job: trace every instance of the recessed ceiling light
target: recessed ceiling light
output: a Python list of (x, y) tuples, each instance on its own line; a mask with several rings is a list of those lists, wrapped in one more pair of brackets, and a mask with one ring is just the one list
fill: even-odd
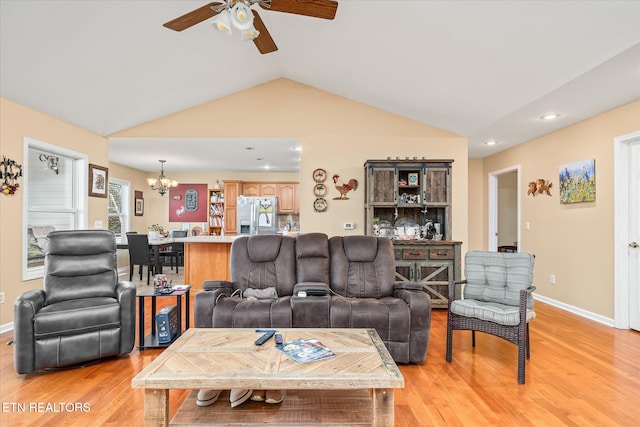
[(492, 146), (498, 144), (498, 141), (494, 140), (488, 140), (490, 141), (486, 141), (484, 144), (488, 146)]
[(301, 149), (302, 148), (298, 146), (294, 146), (293, 148), (292, 146), (292, 150), (296, 151), (300, 151)]
[(540, 120), (551, 121), (549, 120), (554, 120), (560, 117), (562, 115), (558, 113), (547, 113), (549, 114), (545, 114), (539, 117)]

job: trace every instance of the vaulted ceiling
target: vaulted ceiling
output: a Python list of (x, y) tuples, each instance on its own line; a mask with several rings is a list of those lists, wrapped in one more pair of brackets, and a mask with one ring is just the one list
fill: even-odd
[[(181, 32), (170, 31), (161, 24), (208, 3), (201, 0), (64, 1), (0, 0), (0, 96), (14, 101), (104, 136), (279, 78), (283, 77), (467, 137), (470, 157), (483, 157), (640, 98), (640, 1), (460, 1), (340, 0), (334, 21), (266, 10), (254, 5), (280, 50), (262, 56), (251, 42), (217, 32), (207, 20)], [(539, 116), (556, 111), (562, 116), (553, 122), (542, 122)], [(492, 148), (484, 144), (491, 138), (500, 142)]]

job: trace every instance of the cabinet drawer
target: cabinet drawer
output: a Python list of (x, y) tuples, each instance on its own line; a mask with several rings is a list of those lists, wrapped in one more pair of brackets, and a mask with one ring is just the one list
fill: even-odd
[(409, 260), (418, 260), (427, 259), (427, 250), (423, 248), (407, 248), (402, 250), (402, 259)]
[(430, 259), (434, 260), (438, 259), (441, 260), (445, 259), (449, 260), (453, 260), (455, 255), (455, 253), (454, 249), (447, 249), (441, 248), (439, 249), (430, 249)]

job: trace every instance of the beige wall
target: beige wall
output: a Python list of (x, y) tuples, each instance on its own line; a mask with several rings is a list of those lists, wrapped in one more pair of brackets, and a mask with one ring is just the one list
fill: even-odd
[[(483, 199), (487, 198), (486, 185), (488, 174), (517, 164), (521, 164), (521, 251), (534, 253), (536, 257), (535, 277), (534, 281), (538, 294), (612, 319), (614, 314), (613, 211), (613, 139), (618, 136), (640, 130), (640, 100), (552, 133), (484, 159), (481, 177), (475, 167), (469, 174), (477, 177), (483, 186)], [(571, 205), (560, 205), (558, 195), (558, 172), (561, 165), (589, 158), (595, 159), (596, 171), (596, 202)], [(551, 197), (545, 195), (527, 196), (527, 183), (539, 178), (552, 180)], [(469, 214), (470, 230), (482, 229), (482, 236), (487, 236), (486, 206), (482, 206), (485, 217)], [(549, 284), (550, 274), (556, 275), (556, 285)], [(482, 249), (487, 247), (486, 237), (482, 237)], [(474, 232), (473, 247), (480, 241)], [(530, 230), (525, 229), (525, 222), (530, 222)], [(470, 206), (474, 197), (470, 191)]]
[[(108, 166), (108, 144), (106, 139), (87, 131), (0, 97), (0, 153), (23, 165), (23, 138), (28, 137), (40, 141), (87, 154), (89, 163)], [(0, 291), (5, 292), (5, 303), (0, 305), (0, 326), (13, 321), (13, 302), (22, 292), (42, 286), (40, 279), (23, 282), (21, 278), (22, 256), (22, 199), (23, 191), (19, 191), (13, 196), (0, 195)], [(91, 227), (97, 219), (107, 225), (107, 199), (101, 198), (89, 197), (88, 208), (88, 223)]]
[(486, 250), (487, 245), (485, 225), (487, 221), (486, 202), (487, 198), (486, 193), (487, 183), (487, 179), (484, 175), (483, 168), (483, 159), (469, 159), (468, 172), (468, 242), (467, 250)]
[[(300, 219), (303, 232), (319, 231), (331, 235), (364, 233), (364, 162), (368, 159), (384, 159), (390, 156), (453, 159), (453, 239), (467, 241), (467, 140), (456, 135), (285, 79), (278, 79), (206, 104), (114, 134), (118, 137), (275, 137), (298, 138), (301, 144), (300, 185)], [(326, 213), (313, 212), (313, 186), (312, 171), (319, 167), (325, 168), (330, 176), (336, 173), (346, 180), (356, 178), (362, 186), (349, 194), (350, 200), (333, 201), (339, 194), (329, 182), (327, 196), (329, 207)], [(239, 121), (238, 117), (245, 114), (247, 104), (256, 113), (248, 120)], [(353, 222), (357, 225), (354, 231), (345, 231), (342, 227), (344, 222)]]

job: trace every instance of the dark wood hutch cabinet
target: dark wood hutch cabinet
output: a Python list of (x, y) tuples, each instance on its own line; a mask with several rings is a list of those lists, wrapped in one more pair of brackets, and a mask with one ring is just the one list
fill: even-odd
[(417, 239), (413, 240), (394, 240), (397, 280), (421, 282), (431, 297), (433, 307), (447, 308), (447, 287), (449, 281), (461, 279), (461, 242), (451, 241), (451, 171), (453, 160), (388, 160), (367, 160), (364, 165), (365, 169), (365, 222), (366, 234), (370, 235), (374, 234), (373, 223), (385, 220), (394, 225), (401, 218), (412, 220), (422, 227), (429, 219), (440, 230), (441, 240)]

